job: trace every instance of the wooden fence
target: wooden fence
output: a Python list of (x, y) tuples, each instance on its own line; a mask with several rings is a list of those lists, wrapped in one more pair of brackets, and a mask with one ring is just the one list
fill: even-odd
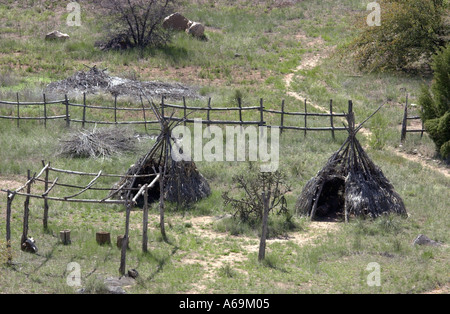
[(416, 115), (409, 116), (408, 114), (409, 114), (408, 96), (406, 96), (406, 102), (404, 107), (404, 111), (402, 123), (401, 134), (401, 142), (404, 142), (406, 138), (406, 134), (409, 133), (421, 133), (421, 137), (423, 137), (424, 132), (426, 131), (424, 128), (423, 121), (422, 121), (420, 129), (408, 129), (408, 121), (415, 120), (421, 120), (421, 117), (416, 114)]
[[(21, 250), (25, 250), (25, 244), (28, 238), (28, 224), (30, 213), (30, 199), (40, 199), (44, 201), (43, 226), (44, 230), (48, 230), (49, 201), (81, 203), (110, 204), (119, 204), (125, 206), (127, 217), (125, 224), (125, 233), (122, 239), (121, 254), (121, 258), (119, 271), (121, 275), (125, 275), (126, 261), (126, 253), (128, 245), (129, 216), (131, 209), (136, 203), (138, 198), (141, 194), (148, 195), (148, 190), (153, 187), (160, 177), (159, 173), (140, 175), (128, 175), (106, 174), (101, 171), (97, 173), (90, 173), (54, 168), (49, 164), (42, 161), (43, 167), (38, 174), (31, 175), (31, 171), (27, 170), (27, 181), (20, 187), (14, 190), (0, 189), (0, 192), (6, 193), (7, 197), (6, 220), (6, 238), (8, 263), (12, 262), (11, 233), (12, 204), (15, 197), (20, 196), (25, 198), (22, 222)], [(106, 187), (95, 187), (96, 183), (105, 177), (122, 178), (133, 178), (152, 177), (153, 180), (151, 184), (146, 184), (142, 187), (136, 188), (126, 188), (124, 184), (118, 188)], [(53, 173), (57, 175), (62, 174), (66, 174), (74, 176), (81, 176), (94, 177), (89, 183), (84, 186), (60, 183), (58, 175), (54, 179), (50, 178)], [(148, 234), (147, 236), (148, 218), (148, 203), (144, 201), (143, 216), (143, 230), (142, 247), (144, 252), (147, 252)], [(107, 195), (100, 199), (94, 199), (90, 198), (80, 199), (79, 196), (89, 191), (104, 191)], [(57, 187), (76, 189), (76, 193), (72, 193), (62, 197), (51, 196), (55, 191)], [(131, 199), (122, 199), (116, 196), (122, 191), (129, 191), (131, 195)], [(32, 186), (38, 182), (43, 183), (43, 189), (38, 193), (36, 187), (32, 192)]]
[[(308, 131), (330, 131), (334, 139), (335, 131), (343, 131), (346, 127), (335, 127), (335, 118), (345, 118), (347, 113), (337, 113), (333, 111), (333, 101), (329, 100), (329, 113), (320, 113), (308, 112), (308, 107), (306, 99), (303, 104), (304, 112), (290, 112), (285, 110), (285, 101), (282, 100), (279, 110), (265, 108), (263, 99), (262, 98), (257, 106), (242, 106), (242, 100), (238, 99), (238, 107), (212, 107), (210, 97), (206, 107), (201, 107), (187, 106), (184, 97), (182, 105), (178, 105), (166, 103), (163, 96), (159, 105), (161, 114), (164, 118), (175, 121), (182, 121), (184, 125), (198, 121), (198, 115), (196, 118), (195, 114), (206, 112), (206, 119), (201, 120), (202, 123), (208, 125), (254, 125), (270, 127), (279, 127), (282, 134), (283, 130), (295, 130), (304, 131), (305, 136)], [(70, 127), (71, 123), (80, 123), (84, 129), (86, 124), (113, 125), (118, 125), (129, 124), (140, 125), (155, 124), (159, 123), (154, 115), (150, 106), (145, 106), (141, 98), (141, 107), (117, 107), (117, 96), (112, 106), (100, 106), (88, 105), (86, 99), (86, 94), (83, 95), (83, 102), (79, 104), (71, 102), (66, 95), (63, 100), (47, 101), (44, 93), (42, 102), (20, 102), (18, 93), (16, 101), (0, 101), (0, 104), (11, 106), (15, 108), (16, 114), (7, 116), (0, 114), (0, 119), (12, 119), (17, 121), (18, 128), (21, 120), (42, 120), (47, 127), (47, 121), (60, 119), (66, 122), (67, 127)], [(88, 110), (105, 110), (110, 112), (111, 121), (104, 121), (88, 119)], [(43, 107), (42, 116), (34, 117), (28, 117), (21, 115), (21, 106), (34, 106)], [(141, 113), (139, 121), (119, 121), (117, 113), (121, 111), (132, 111)], [(219, 120), (211, 119), (211, 114), (217, 112), (225, 113), (220, 116), (228, 116), (232, 111), (237, 113), (236, 120)], [(326, 126), (315, 127), (308, 124), (310, 117), (321, 117), (327, 120)], [(60, 111), (65, 113), (58, 115), (48, 115), (48, 105), (54, 105), (62, 107)], [(299, 121), (303, 122), (303, 126), (293, 125), (288, 125), (286, 122), (288, 116), (293, 116), (300, 117)], [(279, 117), (274, 119), (279, 121), (279, 125), (269, 124), (266, 120), (266, 113)], [(242, 114), (247, 111), (253, 112), (254, 120), (244, 120)], [(75, 117), (73, 108), (77, 107), (82, 108), (76, 112), (81, 117)], [(175, 111), (169, 115), (165, 114), (168, 109)], [(177, 112), (182, 112), (182, 116), (175, 116)], [(349, 101), (349, 113), (351, 110), (351, 101)]]

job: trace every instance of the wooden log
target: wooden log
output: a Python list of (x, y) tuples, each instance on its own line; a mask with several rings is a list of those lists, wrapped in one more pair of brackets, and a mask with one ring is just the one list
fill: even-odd
[(60, 233), (60, 240), (63, 245), (67, 245), (71, 244), (71, 237), (70, 239), (71, 230), (67, 230), (67, 229), (65, 230), (61, 230)]
[(96, 241), (99, 245), (103, 245), (107, 244), (110, 245), (111, 243), (111, 236), (109, 232), (103, 232), (101, 231), (96, 233)]

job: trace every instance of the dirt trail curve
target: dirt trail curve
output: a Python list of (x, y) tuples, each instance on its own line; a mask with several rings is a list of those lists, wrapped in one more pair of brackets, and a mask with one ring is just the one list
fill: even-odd
[[(289, 73), (283, 78), (287, 89), (287, 94), (301, 101), (303, 101), (308, 98), (307, 95), (297, 91), (293, 91), (290, 87), (296, 72), (303, 70), (311, 70), (320, 64), (322, 60), (331, 55), (335, 47), (326, 47), (322, 38), (321, 37), (315, 38), (309, 38), (304, 35), (298, 35), (299, 39), (301, 39), (307, 47), (314, 47), (317, 49), (313, 52), (305, 53), (300, 64), (294, 69), (293, 73)], [(393, 148), (389, 148), (390, 151), (403, 158), (420, 164), (424, 167), (440, 173), (449, 178), (450, 176), (450, 168), (446, 167), (439, 167), (429, 164), (423, 159), (417, 156), (411, 155)], [(325, 113), (329, 113), (329, 109), (309, 101), (308, 104), (313, 107)], [(370, 130), (366, 128), (361, 128), (360, 133), (366, 137), (370, 137), (372, 134)]]

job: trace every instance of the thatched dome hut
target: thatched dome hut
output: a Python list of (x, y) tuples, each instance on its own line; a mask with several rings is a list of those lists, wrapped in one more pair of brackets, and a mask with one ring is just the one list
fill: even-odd
[(308, 181), (297, 201), (296, 206), (297, 213), (308, 216), (313, 220), (329, 217), (343, 217), (347, 222), (350, 216), (377, 217), (383, 214), (392, 213), (406, 215), (406, 209), (401, 198), (379, 167), (376, 166), (366, 153), (356, 138), (356, 134), (360, 129), (362, 124), (355, 129), (354, 125), (353, 114), (349, 114), (347, 118), (349, 123), (348, 130), (349, 136), (340, 149), (331, 156), (325, 166), (316, 175)]

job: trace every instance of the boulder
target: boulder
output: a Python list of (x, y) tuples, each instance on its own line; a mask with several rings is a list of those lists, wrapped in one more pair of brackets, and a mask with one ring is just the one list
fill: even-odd
[(62, 33), (59, 31), (55, 30), (47, 34), (45, 38), (47, 40), (61, 40), (63, 41), (71, 37), (67, 34)]
[(426, 236), (422, 234), (419, 234), (413, 242), (414, 245), (419, 245), (436, 246), (441, 246), (442, 244), (442, 243), (432, 240)]
[(192, 22), (191, 21), (190, 26), (187, 31), (188, 33), (189, 34), (197, 38), (203, 38), (205, 37), (204, 33), (205, 29), (203, 25), (200, 23), (196, 22)]
[(181, 14), (177, 12), (166, 17), (163, 21), (163, 27), (167, 29), (171, 29), (181, 31), (188, 29), (188, 25), (190, 21)]

